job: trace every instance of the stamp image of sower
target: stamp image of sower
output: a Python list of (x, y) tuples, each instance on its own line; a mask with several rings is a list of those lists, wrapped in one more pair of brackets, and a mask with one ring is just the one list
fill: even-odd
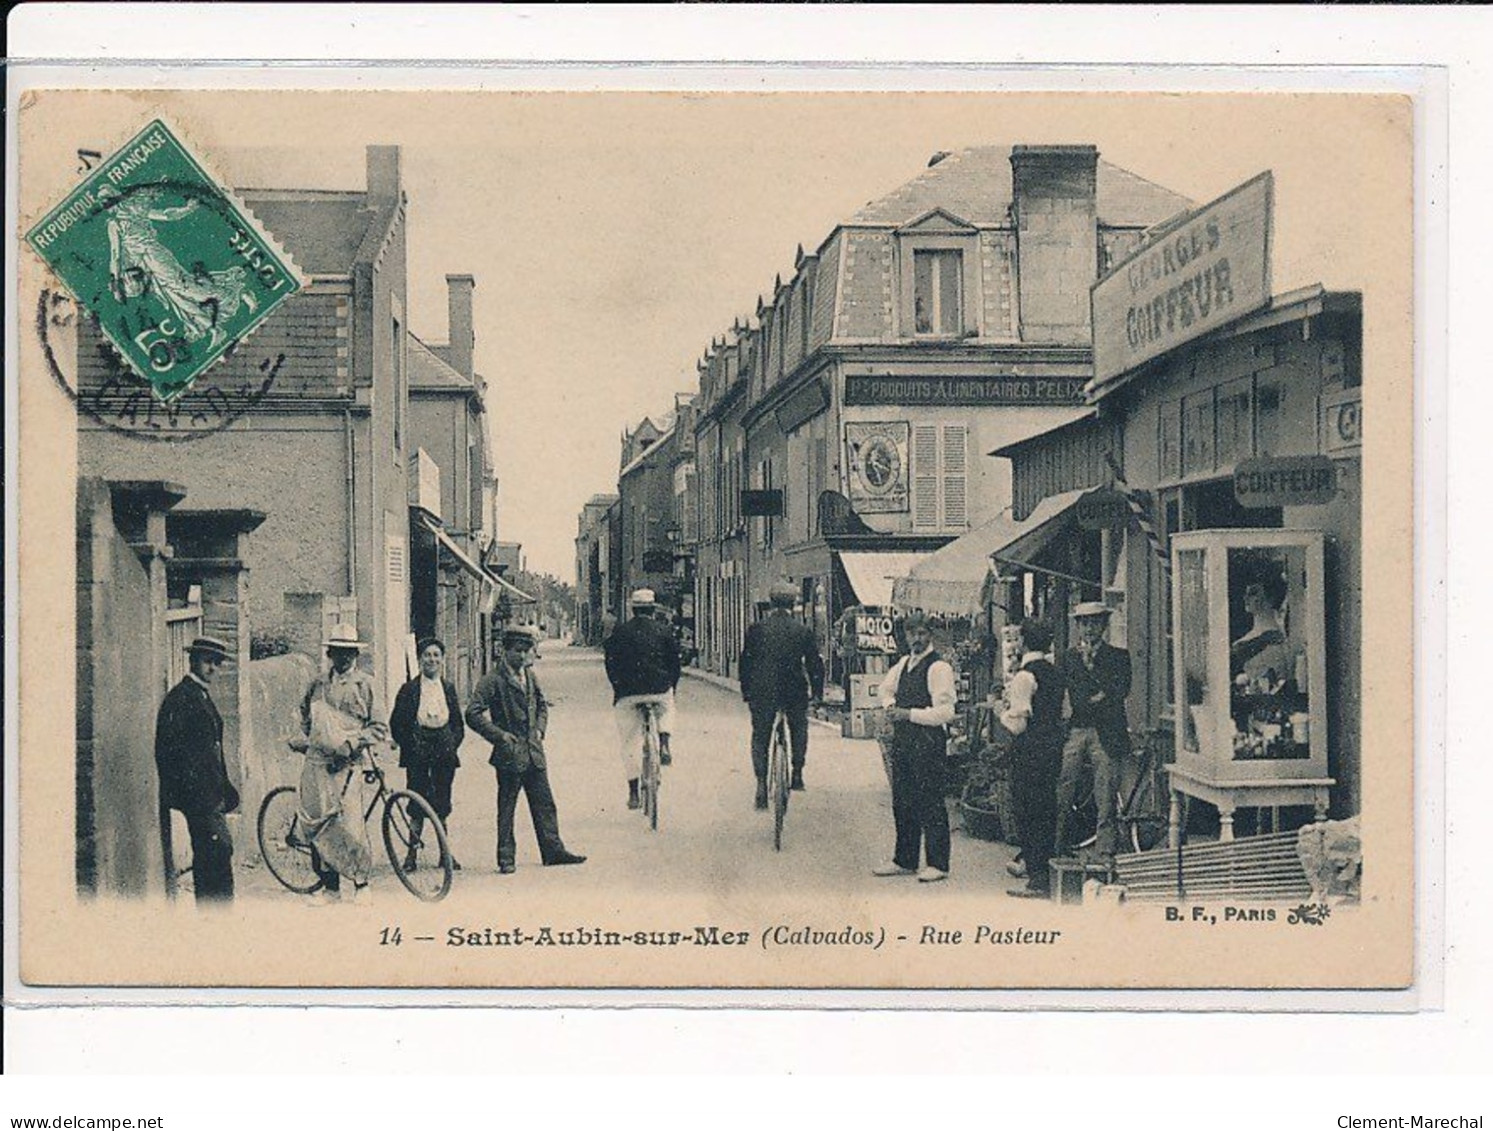
[(28, 232), (26, 238), (84, 310), (90, 313), (127, 366), (144, 380), (161, 403), (177, 401), (212, 366), (303, 285), (291, 262), (212, 178), (164, 123), (156, 119), (104, 162)]

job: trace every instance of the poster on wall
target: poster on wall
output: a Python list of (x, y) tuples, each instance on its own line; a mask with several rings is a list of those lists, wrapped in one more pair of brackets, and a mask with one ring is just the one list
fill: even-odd
[(902, 513), (909, 509), (908, 475), (910, 424), (905, 421), (895, 422), (853, 422), (846, 425), (847, 458), (849, 470), (849, 498), (858, 513)]

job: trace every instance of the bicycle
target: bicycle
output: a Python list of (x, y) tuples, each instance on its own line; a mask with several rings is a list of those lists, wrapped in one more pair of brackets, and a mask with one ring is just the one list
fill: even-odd
[[(1169, 796), (1158, 748), (1161, 740), (1169, 732), (1152, 730), (1133, 736), (1130, 755), (1123, 768), (1116, 794), (1116, 816), (1121, 842), (1129, 845), (1132, 852), (1143, 852), (1164, 845), (1168, 834), (1168, 814)], [(1069, 818), (1070, 826), (1084, 830), (1095, 829), (1097, 824), (1097, 805), (1091, 781), (1088, 787), (1080, 790)], [(1091, 847), (1098, 837), (1095, 830), (1075, 845), (1081, 849)], [(1133, 775), (1127, 788), (1126, 780)]]
[(774, 849), (781, 852), (784, 825), (790, 790), (790, 741), (786, 714), (779, 709), (775, 715), (768, 755), (768, 782), (769, 806), (774, 822)]
[[(453, 862), (444, 825), (424, 797), (410, 790), (391, 790), (372, 746), (366, 748), (366, 760), (360, 763), (363, 784), (377, 787), (363, 814), (363, 827), (382, 804), (381, 828), (383, 844), (396, 876), (410, 893), (424, 902), (438, 902), (450, 892), (453, 875)], [(298, 894), (314, 894), (324, 883), (311, 864), (312, 836), (301, 814), (300, 794), (296, 786), (283, 785), (269, 792), (262, 801), (257, 818), (257, 836), (261, 854), (271, 874), (286, 888)], [(411, 852), (427, 845), (431, 832), (439, 850), (437, 863), (406, 872), (403, 864)], [(347, 765), (341, 796), (346, 797), (360, 762)], [(305, 740), (295, 739), (288, 744), (300, 753), (306, 749)], [(416, 836), (414, 816), (419, 815), (423, 834)]]
[(644, 716), (643, 752), (639, 780), (639, 790), (643, 811), (651, 831), (657, 831), (659, 815), (659, 793), (661, 784), (660, 741), (658, 726), (659, 707), (656, 703), (646, 702), (637, 706)]

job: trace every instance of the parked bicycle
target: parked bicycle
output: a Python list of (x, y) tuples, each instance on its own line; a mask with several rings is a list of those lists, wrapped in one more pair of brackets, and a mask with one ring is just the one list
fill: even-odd
[[(360, 760), (348, 764), (341, 789), (345, 802), (356, 773), (361, 773), (362, 783), (375, 789), (362, 814), (366, 837), (368, 821), (380, 810), (382, 841), (395, 874), (410, 893), (425, 902), (440, 901), (450, 892), (454, 864), (443, 824), (427, 801), (415, 791), (390, 789), (373, 747), (364, 747)], [(257, 835), (261, 854), (270, 872), (285, 888), (300, 894), (314, 894), (323, 884), (312, 864), (312, 832), (302, 815), (298, 788), (285, 784), (267, 793), (258, 812)], [(436, 860), (424, 862), (418, 869), (405, 870), (404, 863), (411, 853), (434, 846), (438, 851)], [(291, 749), (304, 752), (305, 740), (290, 740)]]
[[(1168, 812), (1169, 798), (1162, 753), (1163, 742), (1170, 732), (1153, 730), (1132, 736), (1130, 757), (1123, 768), (1116, 796), (1116, 817), (1121, 845), (1135, 852), (1149, 851), (1165, 844), (1168, 832)], [(1070, 819), (1070, 827), (1086, 831), (1075, 847), (1090, 848), (1096, 841), (1097, 806), (1092, 783), (1079, 791)]]

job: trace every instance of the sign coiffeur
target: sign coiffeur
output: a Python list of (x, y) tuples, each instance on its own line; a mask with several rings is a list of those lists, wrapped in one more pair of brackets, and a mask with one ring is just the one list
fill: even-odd
[(1270, 295), (1270, 251), (1273, 193), (1273, 176), (1266, 171), (1150, 239), (1092, 286), (1091, 297), (1094, 344), (1094, 384), (1096, 388), (1144, 362), (1267, 305)]

